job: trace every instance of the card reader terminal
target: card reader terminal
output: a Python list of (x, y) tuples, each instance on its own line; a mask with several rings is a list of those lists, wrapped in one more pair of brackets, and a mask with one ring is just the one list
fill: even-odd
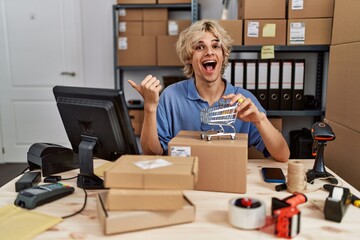
[(75, 189), (73, 187), (59, 183), (55, 183), (51, 184), (39, 185), (38, 186), (25, 189), (19, 192), (14, 204), (21, 207), (28, 209), (33, 209), (43, 204), (51, 202), (68, 195), (73, 193)]

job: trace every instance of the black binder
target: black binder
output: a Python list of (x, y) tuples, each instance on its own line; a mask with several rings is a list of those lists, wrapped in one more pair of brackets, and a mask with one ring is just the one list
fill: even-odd
[(245, 63), (245, 88), (256, 96), (256, 84), (257, 60), (246, 60)]
[(256, 84), (256, 96), (258, 100), (264, 109), (268, 109), (268, 61), (266, 60), (258, 60), (257, 65)]
[(270, 60), (269, 65), (269, 90), (268, 97), (269, 101), (268, 106), (268, 110), (279, 110), (280, 108), (280, 72), (281, 66), (280, 68), (281, 63), (280, 60)]
[(292, 83), (293, 73), (292, 75), (293, 67), (293, 60), (282, 60), (281, 69), (281, 86), (280, 93), (281, 97), (280, 102), (280, 109), (283, 110), (292, 110)]
[(244, 76), (245, 70), (245, 60), (238, 59), (240, 60), (235, 60), (233, 64), (233, 69), (234, 77), (233, 75), (234, 82), (234, 86), (237, 87), (245, 88), (244, 83), (245, 74)]
[(295, 110), (304, 110), (305, 103), (304, 98), (305, 68), (305, 59), (297, 59), (299, 60), (294, 60), (293, 73), (293, 92), (292, 109)]

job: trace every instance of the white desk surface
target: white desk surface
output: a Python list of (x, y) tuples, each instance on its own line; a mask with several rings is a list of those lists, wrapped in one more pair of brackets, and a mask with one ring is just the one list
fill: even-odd
[[(277, 192), (273, 189), (277, 184), (264, 182), (260, 173), (260, 167), (281, 167), (287, 174), (287, 163), (281, 163), (270, 160), (248, 160), (247, 194), (220, 193), (216, 192), (195, 191), (189, 190), (183, 192), (191, 200), (196, 207), (196, 218), (194, 222), (190, 223), (107, 236), (103, 235), (97, 214), (95, 197), (98, 190), (87, 190), (88, 194), (87, 205), (83, 212), (73, 217), (66, 219), (52, 228), (36, 237), (36, 239), (96, 239), (103, 238), (140, 240), (147, 239), (207, 239), (275, 239), (276, 237), (273, 233), (273, 225), (265, 227), (260, 230), (243, 230), (232, 227), (227, 221), (229, 199), (243, 197), (251, 197), (263, 200), (266, 206), (267, 219), (271, 219), (270, 214), (272, 196), (281, 199), (292, 195), (286, 191)], [(360, 239), (360, 209), (350, 205), (341, 223), (324, 220), (323, 208), (329, 193), (323, 189), (304, 194), (309, 198), (307, 202), (298, 206), (301, 213), (301, 232), (294, 239)], [(84, 191), (77, 187), (74, 194), (31, 210), (58, 217), (67, 215), (81, 209), (84, 199)], [(13, 203), (17, 195), (15, 191), (15, 181), (19, 178), (16, 178), (2, 187), (0, 193), (0, 207)], [(352, 193), (360, 198), (360, 192), (335, 175), (344, 187), (349, 188)], [(317, 179), (314, 185), (310, 185), (309, 189), (316, 189), (329, 182)], [(63, 178), (75, 176), (79, 170), (75, 170), (60, 174)], [(312, 160), (301, 160), (308, 170), (314, 166)], [(76, 179), (62, 182), (76, 187)], [(96, 161), (98, 165), (105, 161)]]

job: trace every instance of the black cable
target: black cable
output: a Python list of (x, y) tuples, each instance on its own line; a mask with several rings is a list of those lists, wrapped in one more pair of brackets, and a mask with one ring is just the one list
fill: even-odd
[(80, 213), (85, 209), (87, 202), (87, 193), (84, 187), (83, 190), (85, 194), (84, 203), (81, 209), (72, 214), (61, 217), (64, 219), (74, 216)]
[(61, 180), (69, 180), (77, 178), (77, 176), (72, 176), (74, 177), (65, 178), (61, 178)]

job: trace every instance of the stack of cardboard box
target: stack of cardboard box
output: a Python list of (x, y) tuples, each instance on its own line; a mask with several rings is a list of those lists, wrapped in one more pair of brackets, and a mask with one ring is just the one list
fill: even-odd
[(360, 154), (360, 113), (359, 109), (360, 99), (360, 26), (360, 16), (359, 12), (360, 6), (360, 1), (356, 0), (341, 0), (335, 2), (333, 22), (332, 38), (330, 50), (328, 81), (326, 104), (326, 113), (325, 120), (332, 128), (336, 136), (335, 140), (328, 143), (325, 149), (325, 163), (329, 168), (356, 188), (360, 189), (359, 173), (360, 171), (360, 162), (359, 158)]
[(331, 39), (332, 21), (334, 4), (334, 0), (305, 0), (303, 1), (289, 0), (288, 7), (287, 41), (287, 45), (329, 45)]
[(244, 23), (244, 45), (286, 45), (286, 0), (269, 0), (265, 1), (261, 0), (238, 0), (238, 18), (243, 19)]
[(182, 190), (187, 189), (194, 189), (198, 172), (198, 161), (197, 157), (189, 157), (185, 158), (181, 157), (155, 156), (139, 155), (123, 155), (108, 169), (104, 173), (104, 186), (110, 190), (98, 194), (97, 201), (97, 206), (100, 222), (103, 228), (104, 234), (111, 234), (125, 232), (190, 222), (194, 220), (195, 216), (195, 207), (184, 195)]
[[(173, 20), (169, 19), (168, 8), (161, 7), (141, 8), (139, 5), (139, 8), (123, 8), (118, 11), (119, 15), (118, 44), (118, 65), (123, 66), (181, 66), (182, 64), (175, 51), (175, 44), (179, 34), (181, 31), (191, 25), (191, 20)], [(118, 0), (118, 4), (152, 4), (156, 5), (157, 1), (134, 1)], [(176, 1), (164, 0), (159, 2), (159, 4), (165, 3), (169, 4), (183, 2), (188, 2), (188, 0)]]

